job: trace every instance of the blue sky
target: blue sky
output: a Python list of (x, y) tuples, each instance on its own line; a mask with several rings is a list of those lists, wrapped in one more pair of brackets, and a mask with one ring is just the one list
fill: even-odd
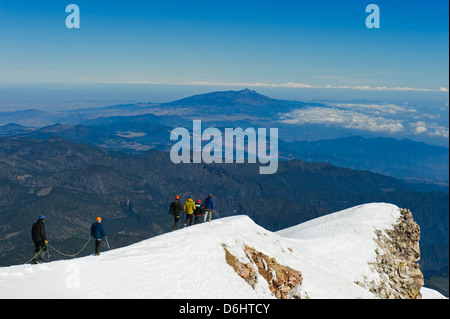
[[(143, 83), (257, 86), (266, 87), (361, 88), (381, 90), (412, 89), (448, 92), (449, 25), (447, 0), (423, 1), (400, 0), (380, 1), (331, 0), (327, 1), (234, 1), (136, 1), (49, 0), (45, 1), (0, 0), (0, 83)], [(81, 29), (66, 29), (65, 22), (67, 15), (64, 8), (71, 3), (77, 4), (81, 12)], [(373, 2), (380, 7), (381, 29), (368, 29), (365, 24), (366, 17), (365, 6)]]

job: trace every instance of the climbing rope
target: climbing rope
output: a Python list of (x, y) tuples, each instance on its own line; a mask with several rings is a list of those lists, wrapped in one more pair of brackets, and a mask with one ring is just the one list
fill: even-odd
[(48, 246), (58, 253), (66, 257), (74, 258), (75, 257), (81, 253), (87, 246), (90, 243), (91, 239), (89, 239), (83, 247), (78, 253), (72, 255), (66, 254), (63, 253), (58, 250), (49, 244), (47, 244)]
[(28, 263), (39, 256), (41, 252), (45, 249), (48, 244), (45, 244), (41, 249), (41, 250), (34, 255), (31, 259), (24, 263), (22, 264), (24, 265)]
[(85, 249), (92, 239), (89, 239), (80, 251), (75, 254), (65, 254), (58, 250), (54, 247), (49, 244), (48, 243), (44, 245), (40, 251), (35, 254), (32, 258), (23, 264), (23, 265), (27, 264), (41, 254), (41, 253), (46, 247), (50, 247), (51, 248), (55, 251), (61, 255), (66, 257), (73, 258), (77, 256)]

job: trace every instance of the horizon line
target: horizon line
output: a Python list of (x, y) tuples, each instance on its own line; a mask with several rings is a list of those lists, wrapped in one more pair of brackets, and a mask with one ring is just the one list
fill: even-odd
[(118, 84), (138, 84), (161, 85), (173, 85), (196, 86), (232, 86), (255, 87), (291, 88), (308, 89), (345, 89), (354, 90), (377, 91), (401, 91), (424, 92), (449, 93), (449, 89), (443, 86), (438, 89), (431, 89), (407, 87), (401, 87), (399, 86), (395, 87), (379, 86), (373, 87), (366, 85), (349, 86), (345, 85), (330, 85), (330, 84), (323, 86), (292, 82), (281, 83), (243, 82), (219, 82), (197, 81), (174, 83), (167, 83), (151, 81), (125, 81)]
[(438, 89), (421, 88), (417, 88), (405, 86), (404, 87), (398, 86), (394, 87), (382, 86), (357, 85), (353, 86), (345, 85), (332, 85), (328, 84), (324, 86), (293, 82), (279, 83), (247, 82), (217, 82), (201, 81), (179, 82), (175, 83), (151, 81), (123, 81), (121, 82), (0, 82), (0, 87), (6, 85), (89, 85), (122, 85), (127, 84), (134, 85), (156, 85), (179, 86), (208, 86), (239, 87), (243, 87), (247, 88), (252, 87), (281, 88), (304, 89), (332, 89), (339, 90), (341, 89), (365, 91), (400, 91), (421, 92), (444, 93), (449, 93), (449, 88), (442, 86)]

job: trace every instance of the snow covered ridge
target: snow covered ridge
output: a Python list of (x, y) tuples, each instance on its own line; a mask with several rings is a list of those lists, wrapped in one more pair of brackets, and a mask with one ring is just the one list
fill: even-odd
[[(391, 204), (367, 204), (322, 217), (276, 233), (271, 232), (257, 225), (248, 216), (235, 216), (193, 226), (146, 240), (130, 246), (102, 253), (98, 258), (93, 256), (38, 265), (28, 265), (0, 268), (0, 298), (75, 298), (90, 299), (94, 298), (209, 299), (260, 299), (289, 298), (314, 299), (361, 298), (365, 299), (382, 298), (444, 298), (438, 292), (424, 288), (411, 296), (403, 294), (405, 289), (413, 290), (422, 285), (414, 267), (409, 260), (404, 259), (405, 251), (412, 252), (413, 260), (418, 258), (415, 248), (416, 231), (408, 232), (412, 225), (412, 216)], [(396, 252), (389, 250), (389, 246), (399, 247)], [(402, 241), (395, 239), (406, 235), (407, 240)], [(238, 263), (236, 267), (231, 266), (233, 260)]]
[[(291, 243), (305, 260), (303, 267), (304, 280), (302, 289), (312, 298), (357, 298), (412, 299), (442, 297), (439, 293), (433, 294), (431, 290), (423, 288), (423, 276), (416, 262), (420, 259), (420, 250), (419, 246), (420, 230), (418, 225), (414, 221), (410, 211), (390, 204), (374, 203), (359, 206), (313, 220), (294, 227), (283, 230), (277, 233), (282, 237), (291, 238)], [(326, 289), (333, 280), (333, 289)], [(355, 284), (361, 287), (363, 291), (355, 289)]]

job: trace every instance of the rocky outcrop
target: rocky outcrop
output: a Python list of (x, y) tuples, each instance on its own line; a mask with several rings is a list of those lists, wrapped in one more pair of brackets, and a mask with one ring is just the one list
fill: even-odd
[[(420, 237), (420, 227), (414, 220), (409, 209), (401, 209), (395, 213), (398, 217), (394, 224), (389, 228), (375, 229), (373, 237), (376, 244), (373, 261), (368, 263), (369, 271), (365, 272), (364, 280), (355, 282), (378, 297), (382, 299), (422, 299), (420, 291), (424, 284), (424, 277), (419, 267), (420, 253), (419, 241)], [(226, 260), (239, 276), (243, 278), (253, 288), (265, 281), (268, 285), (270, 291), (276, 298), (283, 299), (308, 297), (307, 293), (300, 294), (303, 277), (300, 271), (279, 264), (277, 260), (245, 245), (242, 252), (235, 251), (241, 258), (234, 257), (224, 244), (226, 255)]]
[(370, 275), (370, 279), (366, 276), (364, 283), (356, 282), (361, 286), (371, 291), (378, 297), (384, 299), (421, 299), (420, 290), (424, 284), (424, 278), (419, 268), (420, 252), (419, 244), (420, 234), (420, 228), (414, 220), (410, 210), (406, 209), (401, 209), (399, 219), (392, 229), (383, 231), (379, 230), (375, 231), (376, 237), (375, 241), (378, 247), (376, 250), (376, 262), (370, 263), (371, 270), (378, 275), (375, 279)]
[(252, 263), (244, 263), (242, 262), (232, 254), (229, 251), (226, 247), (226, 245), (222, 245), (225, 251), (225, 255), (226, 261), (240, 277), (241, 277), (253, 288), (254, 288), (257, 280), (256, 272), (255, 271), (251, 264)]
[(223, 245), (226, 255), (226, 261), (235, 271), (240, 276), (254, 289), (258, 279), (258, 274), (264, 278), (267, 283), (272, 294), (279, 299), (299, 299), (300, 297), (297, 288), (302, 284), (302, 276), (301, 272), (280, 264), (276, 260), (246, 245), (244, 250), (246, 255), (250, 262), (248, 263), (244, 263), (239, 260), (229, 252), (225, 245)]

